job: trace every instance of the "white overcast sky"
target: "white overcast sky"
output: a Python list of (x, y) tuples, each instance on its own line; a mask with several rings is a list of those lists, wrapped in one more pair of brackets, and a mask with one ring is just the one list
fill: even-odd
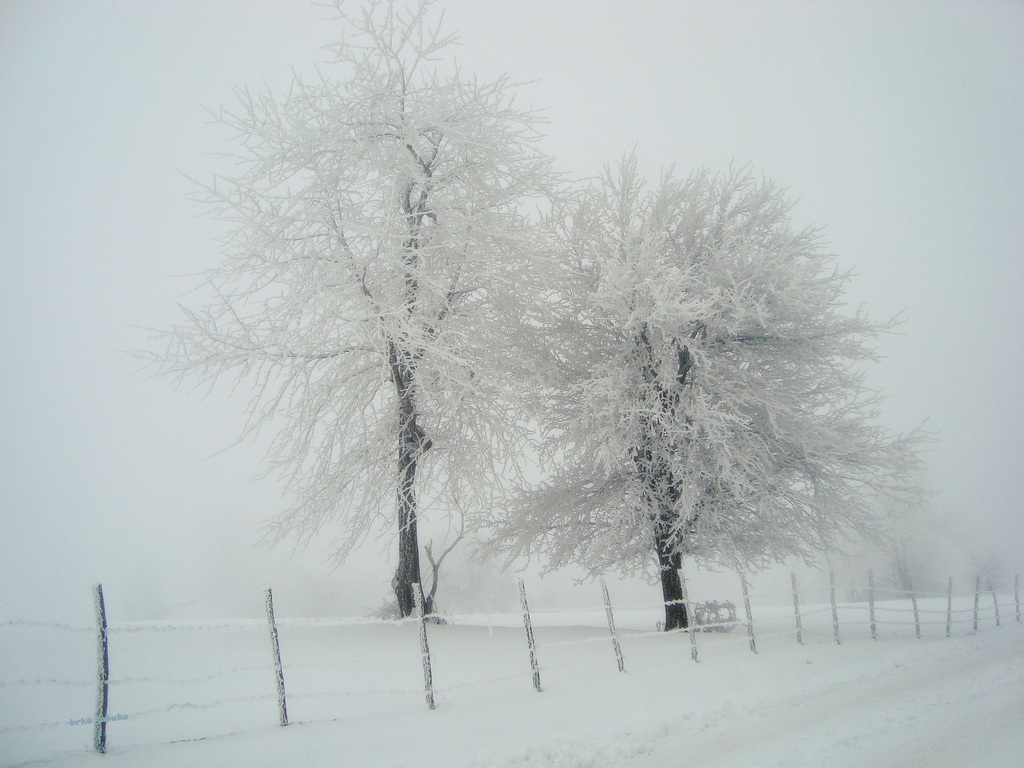
[[(165, 327), (176, 318), (175, 302), (195, 281), (177, 277), (215, 262), (218, 226), (189, 203), (186, 174), (204, 178), (212, 167), (209, 154), (231, 148), (204, 111), (231, 101), (233, 86), (266, 82), (282, 92), (293, 68), (308, 71), (337, 32), (318, 7), (297, 0), (28, 2), (3, 0), (0, 17), (0, 618), (88, 615), (88, 588), (101, 580), (126, 615), (157, 605), (204, 603), (282, 583), (316, 609), (318, 597), (344, 586), (369, 590), (368, 606), (387, 593), (386, 542), (368, 544), (366, 555), (331, 575), (322, 563), (323, 548), (294, 557), (255, 550), (259, 523), (283, 506), (274, 483), (250, 481), (260, 470), (261, 446), (248, 444), (222, 451), (242, 428), (245, 393), (206, 398), (133, 373), (138, 364), (125, 352), (148, 344), (143, 327)], [(821, 223), (842, 268), (857, 267), (850, 298), (881, 318), (905, 312), (902, 334), (887, 339), (870, 381), (888, 392), (887, 422), (899, 430), (927, 421), (939, 441), (928, 457), (936, 513), (949, 517), (968, 557), (1000, 556), (1011, 573), (1024, 563), (1024, 2), (783, 3), (519, 0), (515, 2), (443, 1), (448, 25), (461, 33), (461, 66), (487, 79), (505, 73), (523, 82), (522, 102), (548, 108), (547, 150), (575, 176), (592, 175), (634, 147), (651, 178), (673, 163), (680, 172), (747, 163), (792, 190), (799, 224)]]

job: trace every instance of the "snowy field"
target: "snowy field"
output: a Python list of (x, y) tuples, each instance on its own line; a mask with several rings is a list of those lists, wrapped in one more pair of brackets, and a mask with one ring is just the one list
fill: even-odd
[(728, 633), (697, 633), (698, 663), (692, 661), (689, 635), (654, 632), (657, 610), (616, 611), (626, 673), (618, 671), (603, 610), (533, 614), (543, 692), (534, 691), (521, 616), (512, 614), (456, 616), (449, 625), (428, 625), (437, 708), (430, 712), (425, 703), (417, 624), (325, 619), (281, 621), (279, 628), (290, 726), (280, 728), (267, 624), (257, 621), (192, 624), (131, 623), (111, 626), (108, 754), (91, 752), (94, 700), (95, 638), (88, 628), (0, 625), (0, 752), (3, 766), (30, 765), (153, 768), (169, 766), (416, 766), (422, 768), (465, 766), (618, 766), (636, 768), (689, 765), (753, 768), (757, 766), (1024, 766), (1024, 627), (1015, 620), (1012, 596), (1002, 599), (1002, 627), (996, 628), (991, 602), (974, 633), (969, 599), (959, 598), (950, 640), (945, 637), (945, 599), (921, 600), (922, 639), (917, 639), (908, 603), (879, 604), (879, 640), (871, 640), (866, 604), (840, 605), (841, 644), (835, 643), (829, 605), (803, 608), (804, 646), (796, 643), (792, 605), (754, 610), (758, 654), (751, 653), (743, 625)]

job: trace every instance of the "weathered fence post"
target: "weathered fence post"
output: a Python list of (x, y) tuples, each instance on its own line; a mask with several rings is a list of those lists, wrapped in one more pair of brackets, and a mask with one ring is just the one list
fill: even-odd
[(994, 608), (996, 627), (1001, 627), (998, 600), (991, 578), (987, 576), (987, 582), (989, 590), (992, 596)]
[(98, 639), (97, 666), (98, 670), (97, 678), (98, 682), (94, 739), (94, 745), (96, 752), (105, 753), (106, 749), (106, 728), (108, 709), (109, 665), (108, 642), (104, 598), (101, 584), (96, 584), (94, 588), (94, 601), (96, 616)]
[(681, 568), (678, 571), (681, 587), (682, 599), (688, 620), (688, 624), (687, 631), (690, 637), (691, 651), (691, 657), (694, 662), (698, 662), (698, 654), (696, 636), (696, 619), (695, 612), (688, 599), (688, 589), (684, 574)]
[(952, 599), (953, 581), (952, 576), (948, 576), (947, 599), (947, 610), (946, 633), (947, 638), (951, 637), (952, 619)]
[(798, 644), (803, 644), (802, 631), (802, 626), (799, 601), (797, 582), (795, 571), (791, 571), (791, 578), (793, 597), (793, 601), (796, 625), (796, 633)]
[(1021, 617), (1019, 593), (1019, 573), (1015, 574), (1014, 591), (1016, 621), (1021, 624)]
[(974, 600), (973, 623), (973, 628), (974, 632), (978, 632), (979, 622), (979, 610), (980, 588), (980, 575), (976, 575), (976, 582)]
[(915, 625), (915, 630), (916, 638), (920, 640), (921, 638), (921, 626), (917, 600), (912, 578), (909, 573), (907, 576), (910, 589), (910, 594)]
[(838, 619), (835, 589), (835, 580), (834, 571), (830, 569), (830, 599), (834, 633), (834, 639), (837, 644), (841, 644)]
[(601, 585), (608, 624), (617, 664), (618, 671), (624, 672), (624, 662), (618, 637), (615, 625), (609, 592), (605, 581), (601, 578)]
[(412, 588), (414, 601), (419, 621), (419, 636), (423, 669), (425, 694), (427, 704), (430, 710), (436, 709), (432, 684), (432, 675), (430, 655), (426, 629), (426, 616), (424, 608), (424, 599), (420, 583), (413, 583)]
[(279, 721), (281, 726), (289, 725), (287, 714), (285, 689), (282, 664), (280, 654), (279, 642), (273, 605), (272, 591), (269, 587), (265, 591), (265, 605), (272, 650), (276, 682), (279, 712)]
[(877, 640), (877, 632), (875, 606), (873, 570), (869, 569), (869, 612), (871, 636), (873, 640)]
[(756, 645), (752, 620), (752, 615), (747, 582), (742, 571), (739, 572), (746, 617), (750, 649), (753, 653), (757, 653)]
[(534, 637), (527, 599), (524, 580), (519, 578), (518, 585), (521, 605), (523, 612), (523, 619), (526, 632), (529, 650), (532, 673), (533, 685), (538, 692), (542, 692), (539, 666), (537, 657)]

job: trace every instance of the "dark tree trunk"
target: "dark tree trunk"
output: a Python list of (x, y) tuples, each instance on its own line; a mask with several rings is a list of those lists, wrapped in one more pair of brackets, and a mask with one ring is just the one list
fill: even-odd
[[(417, 509), (415, 482), (419, 461), (432, 444), (417, 422), (415, 375), (419, 353), (400, 344), (393, 337), (388, 344), (389, 363), (398, 398), (399, 416), (398, 494), (399, 558), (397, 570), (392, 583), (401, 617), (411, 616), (415, 610), (413, 584), (422, 586), (417, 529)], [(420, 179), (410, 179), (406, 186), (402, 206), (409, 228), (409, 235), (404, 245), (405, 280), (406, 288), (405, 309), (409, 320), (415, 315), (419, 288), (417, 273), (421, 240), (425, 220), (437, 220), (428, 205), (428, 186)], [(425, 179), (429, 180), (438, 149), (435, 145), (433, 158), (420, 157), (410, 143), (405, 146), (417, 162)], [(429, 606), (425, 604), (424, 611), (429, 613)]]
[[(669, 463), (669, 456), (681, 448), (669, 444), (657, 421), (645, 413), (640, 417), (643, 428), (643, 442), (630, 452), (640, 478), (645, 487), (647, 505), (658, 510), (654, 525), (655, 550), (658, 560), (665, 610), (664, 629), (668, 631), (687, 628), (689, 624), (680, 575), (681, 555), (671, 533), (676, 527), (679, 513), (676, 507), (681, 495)], [(678, 364), (673, 388), (667, 388), (660, 379), (654, 347), (645, 324), (637, 338), (638, 359), (643, 380), (651, 389), (649, 404), (673, 420), (679, 418), (680, 389), (687, 385), (687, 378), (693, 364), (692, 356), (686, 346), (677, 346)]]
[(665, 612), (665, 620), (664, 627), (665, 631), (687, 628), (689, 626), (687, 609), (685, 604), (680, 576), (681, 560), (680, 554), (671, 552), (670, 544), (663, 536), (659, 536), (656, 542)]
[(400, 614), (404, 618), (412, 615), (415, 610), (413, 584), (422, 584), (421, 577), (417, 524), (417, 506), (415, 490), (415, 483), (419, 460), (424, 452), (430, 448), (430, 442), (417, 422), (413, 390), (414, 368), (392, 342), (389, 351), (393, 380), (396, 386), (399, 401), (398, 500), (399, 546), (398, 565), (392, 583)]
[(392, 583), (401, 617), (411, 616), (416, 608), (413, 593), (413, 584), (421, 584), (417, 522), (416, 500), (414, 486), (418, 459), (416, 453), (408, 451), (407, 437), (408, 429), (403, 429), (399, 458), (398, 516), (399, 528), (399, 549), (398, 566)]

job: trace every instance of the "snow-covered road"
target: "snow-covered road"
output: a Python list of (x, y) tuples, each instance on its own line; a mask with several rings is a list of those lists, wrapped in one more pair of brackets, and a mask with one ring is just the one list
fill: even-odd
[[(948, 646), (905, 641), (905, 647), (889, 652), (887, 662), (866, 665), (854, 680), (835, 681), (830, 671), (813, 670), (809, 660), (806, 678), (802, 682), (791, 677), (780, 683), (780, 697), (748, 707), (735, 700), (723, 707), (719, 719), (696, 732), (680, 733), (651, 744), (650, 751), (619, 764), (626, 768), (660, 768), (684, 763), (719, 768), (764, 768), (806, 766), (921, 768), (1004, 766), (1024, 766), (1024, 648), (1019, 630), (1014, 638), (992, 635)], [(828, 663), (841, 663), (837, 656), (845, 649), (827, 649)], [(851, 655), (862, 656), (873, 648), (849, 649)], [(793, 685), (801, 690), (795, 693), (785, 689)]]

